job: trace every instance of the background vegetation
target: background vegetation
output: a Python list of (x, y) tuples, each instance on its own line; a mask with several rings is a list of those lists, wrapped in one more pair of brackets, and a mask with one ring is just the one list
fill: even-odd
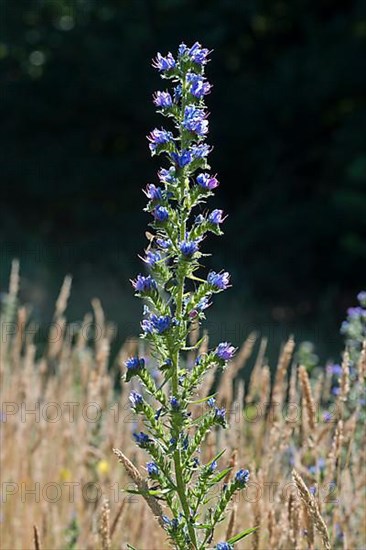
[(145, 247), (143, 230), (148, 218), (141, 210), (145, 201), (140, 188), (153, 179), (155, 167), (149, 156), (145, 135), (158, 122), (151, 103), (151, 94), (160, 84), (149, 63), (156, 50), (174, 49), (179, 39), (191, 42), (197, 39), (215, 51), (208, 73), (215, 86), (208, 102), (213, 115), (211, 121), (212, 165), (220, 178), (219, 201), (229, 214), (225, 238), (215, 244), (215, 266), (232, 270), (234, 287), (210, 327), (212, 339), (227, 337), (239, 343), (254, 326), (277, 341), (294, 331), (299, 339), (312, 339), (326, 355), (341, 346), (335, 335), (344, 312), (364, 283), (366, 216), (366, 157), (364, 143), (366, 74), (364, 70), (366, 31), (366, 10), (361, 0), (246, 0), (154, 0), (72, 0), (8, 0), (1, 3), (1, 126), (0, 145), (2, 170), (1, 231), (1, 272), (3, 288), (7, 281), (11, 257), (19, 256), (25, 281), (21, 292), (32, 301), (40, 321), (47, 320), (56, 290), (66, 272), (73, 272), (75, 293), (70, 305), (71, 316), (79, 319), (92, 295), (100, 296), (109, 317), (118, 322), (122, 337), (138, 332), (139, 305), (132, 298), (128, 280), (139, 267), (136, 251)]

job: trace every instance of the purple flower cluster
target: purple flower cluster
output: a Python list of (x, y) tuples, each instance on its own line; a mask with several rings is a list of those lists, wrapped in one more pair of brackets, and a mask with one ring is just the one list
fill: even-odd
[(216, 226), (222, 224), (225, 219), (225, 217), (223, 215), (223, 211), (218, 209), (214, 209), (210, 214), (208, 218), (208, 221), (212, 224)]
[(195, 107), (194, 105), (189, 105), (185, 107), (183, 122), (183, 126), (189, 131), (195, 133), (199, 136), (202, 136), (208, 133), (208, 121), (206, 118), (207, 115), (203, 109)]
[(214, 411), (214, 415), (215, 421), (223, 426), (225, 426), (226, 421), (225, 418), (226, 412), (225, 408), (221, 408), (215, 407)]
[(143, 432), (139, 432), (141, 433), (134, 432), (133, 435), (137, 444), (142, 448), (146, 448), (151, 442), (152, 444), (152, 439), (146, 434)]
[(145, 195), (151, 200), (154, 201), (158, 201), (162, 200), (163, 197), (161, 188), (157, 187), (153, 184), (149, 184), (146, 186), (146, 190), (144, 190)]
[(145, 362), (143, 358), (140, 358), (136, 356), (128, 358), (125, 362), (125, 367), (130, 371), (134, 371), (145, 368)]
[(215, 291), (218, 291), (225, 290), (229, 287), (230, 279), (230, 274), (227, 272), (218, 273), (214, 271), (210, 271), (207, 277), (207, 280), (208, 284), (212, 286)]
[(175, 169), (174, 167), (170, 167), (170, 169), (166, 169), (162, 168), (158, 173), (158, 176), (161, 182), (167, 184), (172, 184), (176, 181), (175, 178)]
[(162, 260), (162, 256), (160, 252), (157, 250), (148, 250), (146, 253), (145, 258), (143, 258), (143, 261), (151, 267), (153, 268), (158, 262)]
[(188, 48), (183, 42), (179, 47), (178, 52), (179, 56), (183, 57), (185, 56), (198, 65), (205, 65), (209, 61), (208, 57), (211, 52), (207, 49), (202, 47), (199, 42), (195, 42), (191, 48)]
[(216, 356), (220, 359), (224, 361), (230, 361), (234, 357), (236, 350), (236, 348), (231, 345), (231, 344), (227, 342), (223, 342), (218, 345), (215, 351)]
[(152, 64), (155, 69), (156, 67), (159, 71), (163, 72), (168, 71), (172, 69), (176, 66), (176, 62), (172, 54), (169, 52), (165, 57), (158, 53)]
[(195, 98), (201, 99), (210, 92), (211, 88), (211, 84), (207, 82), (205, 78), (200, 75), (191, 72), (187, 74), (186, 79), (188, 86), (189, 91)]
[(191, 258), (198, 250), (198, 245), (196, 241), (184, 241), (180, 243), (179, 248), (183, 256), (187, 258)]
[(215, 176), (210, 176), (209, 174), (205, 173), (201, 173), (196, 177), (196, 181), (199, 186), (206, 190), (207, 190), (211, 191), (217, 187), (218, 187), (219, 183)]
[(173, 395), (170, 399), (170, 404), (173, 410), (177, 411), (178, 409), (179, 411), (180, 405), (179, 400), (174, 396)]
[(166, 207), (162, 206), (157, 206), (153, 211), (153, 213), (152, 213), (156, 221), (160, 222), (164, 222), (168, 220), (169, 216), (169, 213)]
[(171, 155), (173, 161), (181, 168), (182, 168), (188, 165), (192, 160), (192, 155), (191, 151), (187, 150), (183, 150), (180, 152), (173, 152)]
[(148, 474), (151, 478), (156, 478), (159, 474), (159, 469), (155, 462), (148, 462), (146, 465), (146, 467)]
[(237, 482), (240, 487), (243, 487), (248, 483), (250, 475), (249, 471), (245, 469), (241, 469), (236, 473), (235, 478), (236, 484)]
[(153, 99), (153, 103), (158, 107), (165, 109), (169, 108), (173, 105), (173, 101), (171, 96), (169, 92), (164, 92), (158, 91), (154, 94)]
[(215, 546), (215, 550), (234, 550), (234, 547), (230, 544), (227, 542), (220, 542)]
[(366, 320), (366, 310), (359, 306), (355, 307), (352, 307), (347, 310), (347, 314), (350, 319), (356, 319), (362, 317), (364, 317)]
[(144, 294), (152, 293), (150, 292), (157, 290), (157, 284), (155, 280), (149, 275), (148, 276), (138, 275), (136, 279), (136, 280), (131, 281), (134, 288), (136, 292)]
[(143, 398), (142, 395), (135, 391), (132, 391), (129, 396), (129, 399), (133, 408), (137, 409), (140, 404), (141, 406), (143, 402)]
[(327, 372), (337, 377), (340, 377), (342, 374), (342, 369), (341, 365), (337, 364), (330, 364), (332, 365), (327, 365)]
[(141, 322), (141, 326), (145, 334), (154, 334), (152, 333), (162, 334), (168, 330), (169, 330), (172, 325), (172, 318), (167, 315), (160, 316), (155, 314), (152, 314), (149, 319), (146, 319)]
[(147, 136), (149, 141), (149, 147), (152, 154), (155, 154), (159, 146), (169, 143), (173, 141), (173, 134), (169, 131), (162, 129), (160, 130), (156, 128)]

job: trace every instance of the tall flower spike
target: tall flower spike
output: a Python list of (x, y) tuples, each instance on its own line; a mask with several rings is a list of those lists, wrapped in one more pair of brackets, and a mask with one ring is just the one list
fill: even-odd
[[(155, 128), (148, 136), (151, 155), (164, 155), (166, 164), (158, 171), (159, 186), (150, 182), (144, 190), (148, 203), (145, 210), (151, 214), (151, 224), (154, 234), (149, 234), (149, 245), (142, 259), (150, 274), (137, 276), (132, 282), (136, 295), (145, 301), (144, 318), (141, 323), (144, 338), (155, 363), (151, 373), (140, 357), (131, 357), (126, 362), (126, 382), (133, 377), (138, 378), (143, 390), (130, 392), (130, 400), (134, 413), (141, 415), (146, 431), (133, 433), (137, 445), (148, 454), (146, 486), (153, 490), (158, 482), (159, 498), (168, 512), (160, 521), (175, 549), (204, 549), (211, 545), (216, 525), (223, 520), (226, 508), (235, 492), (245, 487), (249, 477), (248, 470), (239, 470), (234, 480), (217, 491), (217, 502), (207, 519), (206, 511), (202, 505), (209, 491), (224, 477), (216, 472), (222, 452), (207, 464), (200, 464), (197, 455), (209, 431), (226, 427), (225, 409), (217, 407), (213, 398), (208, 400), (207, 412), (197, 420), (192, 419), (190, 404), (197, 398), (197, 391), (207, 371), (212, 367), (225, 368), (234, 355), (236, 349), (228, 342), (221, 343), (213, 350), (196, 358), (193, 368), (187, 368), (187, 348), (192, 325), (202, 322), (214, 294), (226, 290), (230, 285), (230, 274), (224, 271), (195, 274), (199, 270), (203, 270), (200, 246), (208, 231), (220, 236), (225, 217), (222, 210), (214, 209), (207, 215), (202, 209), (202, 205), (219, 184), (216, 176), (210, 174), (207, 158), (212, 148), (205, 142), (208, 132), (208, 113), (203, 99), (212, 89), (204, 74), (210, 51), (197, 42), (190, 47), (182, 43), (175, 58), (170, 52), (165, 56), (158, 53), (152, 64), (163, 78), (172, 82), (172, 89), (155, 92), (153, 102), (159, 112), (173, 123), (171, 129)], [(216, 546), (219, 550), (232, 549), (231, 539)], [(197, 282), (195, 288), (189, 292), (193, 281)]]

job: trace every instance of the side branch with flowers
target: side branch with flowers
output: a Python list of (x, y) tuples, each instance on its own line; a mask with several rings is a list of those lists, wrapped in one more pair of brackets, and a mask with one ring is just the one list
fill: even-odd
[[(224, 518), (227, 507), (236, 492), (246, 487), (249, 477), (249, 470), (241, 469), (226, 483), (220, 483), (228, 477), (229, 469), (218, 471), (218, 461), (224, 450), (206, 464), (200, 462), (200, 448), (210, 430), (216, 427), (226, 427), (225, 410), (216, 406), (215, 397), (210, 395), (202, 401), (203, 413), (195, 419), (191, 412), (197, 401), (197, 393), (206, 373), (213, 368), (225, 369), (236, 351), (229, 342), (220, 343), (214, 350), (198, 355), (192, 366), (187, 359), (187, 352), (199, 349), (200, 342), (190, 348), (188, 341), (191, 330), (205, 319), (205, 310), (210, 306), (213, 295), (229, 288), (229, 273), (210, 271), (204, 279), (196, 273), (203, 270), (201, 244), (207, 232), (222, 235), (221, 226), (225, 217), (219, 208), (207, 213), (202, 207), (219, 184), (216, 176), (210, 174), (207, 159), (210, 149), (205, 140), (208, 130), (208, 115), (204, 99), (212, 88), (204, 75), (210, 52), (197, 43), (190, 47), (180, 44), (176, 58), (169, 52), (165, 57), (158, 53), (153, 65), (164, 79), (171, 82), (172, 90), (155, 92), (153, 101), (159, 113), (170, 120), (173, 131), (162, 128), (153, 130), (148, 137), (151, 155), (164, 155), (169, 164), (158, 172), (160, 185), (148, 184), (144, 192), (149, 200), (145, 210), (152, 215), (151, 225), (155, 232), (152, 246), (145, 253), (144, 261), (150, 271), (148, 275), (139, 275), (132, 282), (136, 295), (145, 301), (141, 337), (147, 340), (151, 354), (159, 367), (162, 381), (158, 386), (143, 357), (133, 356), (126, 361), (126, 383), (136, 376), (141, 386), (141, 391), (133, 390), (130, 395), (132, 410), (143, 418), (146, 431), (134, 433), (136, 444), (151, 456), (146, 465), (147, 479), (136, 483), (137, 490), (146, 500), (166, 531), (172, 546), (178, 549), (205, 549), (212, 545), (216, 527)], [(252, 532), (254, 527), (215, 545), (216, 550), (230, 550), (234, 544)], [(133, 465), (122, 454), (122, 461), (132, 475)], [(220, 487), (213, 498), (211, 490)]]

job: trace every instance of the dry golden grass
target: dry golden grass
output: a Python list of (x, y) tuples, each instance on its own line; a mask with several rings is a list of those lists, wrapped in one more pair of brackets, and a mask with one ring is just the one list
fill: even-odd
[[(45, 550), (119, 550), (127, 547), (127, 542), (142, 550), (157, 550), (170, 547), (161, 525), (162, 503), (126, 493), (122, 490), (145, 486), (145, 464), (148, 458), (133, 442), (131, 435), (137, 421), (128, 410), (128, 385), (119, 386), (122, 361), (142, 345), (137, 339), (128, 339), (111, 365), (109, 352), (114, 328), (106, 322), (99, 300), (93, 300), (93, 318), (89, 313), (78, 330), (66, 322), (65, 314), (72, 279), (66, 278), (58, 299), (46, 349), (41, 354), (35, 345), (29, 309), (17, 303), (18, 265), (14, 263), (8, 296), (1, 320), (2, 335), (0, 372), (3, 402), (1, 459), (2, 491), (1, 518), (1, 549), (6, 550), (41, 548)], [(259, 525), (258, 532), (237, 544), (236, 548), (299, 550), (325, 548), (360, 550), (366, 546), (365, 467), (366, 452), (365, 433), (359, 419), (360, 407), (349, 406), (349, 374), (348, 355), (344, 355), (341, 388), (331, 423), (323, 421), (322, 412), (329, 404), (330, 375), (310, 377), (305, 368), (294, 364), (294, 343), (291, 339), (284, 345), (271, 386), (270, 367), (266, 361), (266, 340), (260, 341), (256, 349), (255, 335), (250, 335), (231, 366), (221, 377), (218, 388), (220, 403), (230, 411), (230, 429), (211, 433), (202, 452), (202, 460), (210, 460), (222, 447), (227, 449), (219, 465), (250, 468), (252, 482), (247, 491), (238, 496), (216, 536), (216, 542), (251, 526)], [(247, 389), (240, 379), (242, 370), (257, 348), (257, 357)], [(365, 351), (358, 366), (358, 384), (365, 384)], [(209, 394), (214, 379), (213, 375), (199, 392), (200, 398)], [(92, 321), (97, 327), (97, 338), (88, 338), (86, 329)], [(315, 467), (320, 458), (325, 461), (325, 469)], [(203, 350), (208, 344), (208, 336), (202, 344)], [(316, 487), (315, 495), (308, 490)]]

